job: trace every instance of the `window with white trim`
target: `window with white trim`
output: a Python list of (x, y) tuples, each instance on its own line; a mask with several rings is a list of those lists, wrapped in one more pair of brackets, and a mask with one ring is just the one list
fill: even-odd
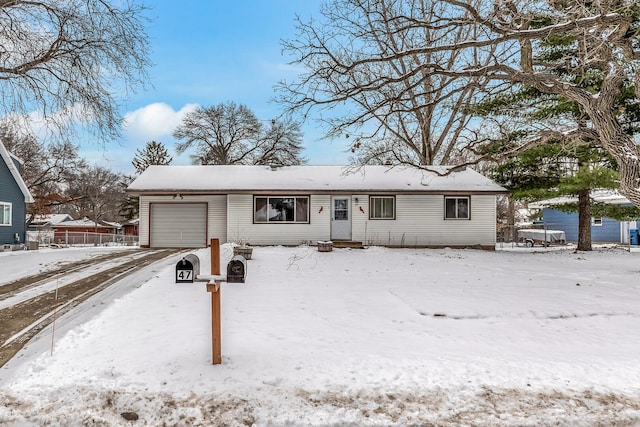
[(470, 219), (470, 197), (445, 197), (445, 219)]
[(592, 217), (592, 225), (595, 226), (602, 226), (603, 224), (603, 218), (601, 217)]
[(309, 223), (309, 196), (254, 196), (254, 223)]
[(0, 226), (11, 226), (12, 212), (12, 204), (7, 202), (0, 202)]
[(375, 220), (382, 219), (391, 220), (395, 219), (395, 196), (370, 196), (369, 201), (370, 219)]

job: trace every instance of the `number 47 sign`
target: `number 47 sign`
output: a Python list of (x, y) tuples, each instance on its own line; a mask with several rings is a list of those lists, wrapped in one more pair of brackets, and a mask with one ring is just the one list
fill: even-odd
[(176, 270), (176, 283), (193, 283), (193, 270)]
[(194, 254), (187, 254), (176, 264), (175, 273), (175, 283), (194, 283), (194, 281), (200, 273), (200, 263), (198, 257)]

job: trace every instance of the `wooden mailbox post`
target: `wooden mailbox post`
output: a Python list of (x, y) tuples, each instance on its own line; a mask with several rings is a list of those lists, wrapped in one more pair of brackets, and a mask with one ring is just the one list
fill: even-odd
[[(222, 364), (221, 343), (221, 326), (220, 303), (220, 285), (223, 280), (210, 280), (206, 286), (207, 292), (211, 292), (211, 307), (212, 329), (212, 364)], [(220, 248), (219, 239), (211, 239), (210, 245), (211, 259), (211, 275), (220, 275)]]

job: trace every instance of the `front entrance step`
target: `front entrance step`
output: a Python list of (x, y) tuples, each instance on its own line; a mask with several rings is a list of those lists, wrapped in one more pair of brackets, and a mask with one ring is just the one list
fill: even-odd
[(343, 248), (360, 249), (364, 249), (363, 243), (358, 241), (333, 240), (333, 247), (336, 248)]

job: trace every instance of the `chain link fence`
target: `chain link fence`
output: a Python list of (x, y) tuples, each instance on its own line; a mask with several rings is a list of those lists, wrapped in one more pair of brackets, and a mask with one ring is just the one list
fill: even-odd
[[(498, 247), (519, 246), (558, 246), (576, 243), (578, 239), (578, 222), (540, 222), (526, 225), (498, 225), (496, 240)], [(630, 236), (637, 227), (637, 222), (604, 221), (600, 220), (591, 223), (591, 237), (593, 243), (612, 244), (618, 244), (627, 245), (631, 243)]]

